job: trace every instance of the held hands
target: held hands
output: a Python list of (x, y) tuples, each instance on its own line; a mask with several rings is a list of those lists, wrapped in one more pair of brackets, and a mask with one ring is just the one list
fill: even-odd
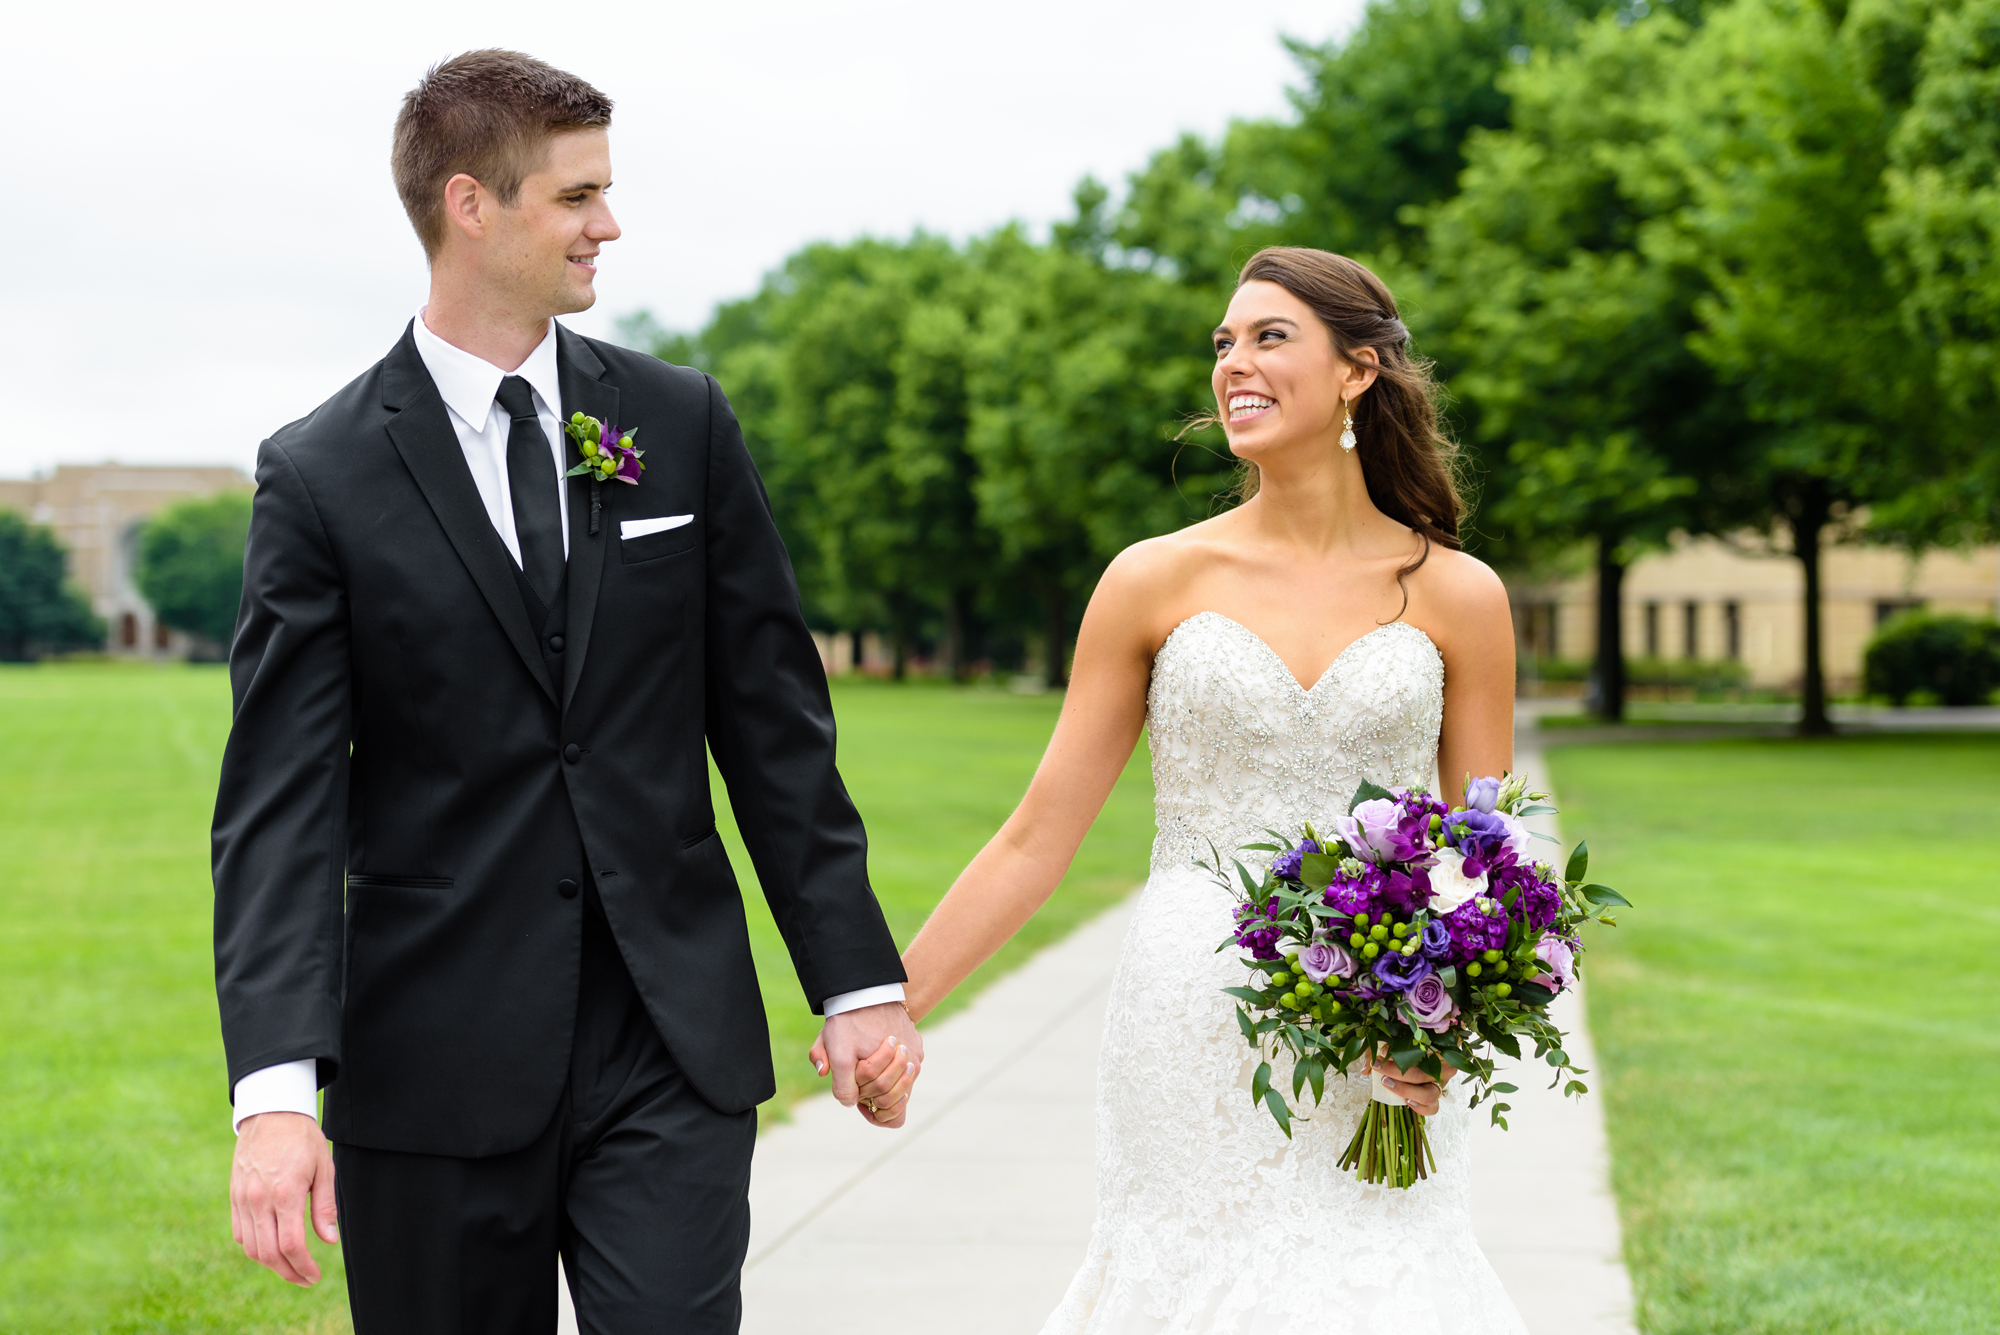
[(899, 1129), (907, 1120), (908, 1100), (922, 1065), (923, 1044), (902, 1002), (890, 1002), (856, 1009), (828, 1018), (809, 1055), (818, 1074), (832, 1076), (834, 1097), (845, 1106), (854, 1107), (873, 1125)]
[(307, 1288), (319, 1280), (322, 1273), (307, 1247), (303, 1218), (309, 1203), (315, 1233), (327, 1244), (338, 1244), (333, 1161), (328, 1143), (314, 1119), (299, 1113), (271, 1112), (247, 1117), (241, 1125), (232, 1167), (230, 1189), (233, 1236), (249, 1256), (291, 1283)]

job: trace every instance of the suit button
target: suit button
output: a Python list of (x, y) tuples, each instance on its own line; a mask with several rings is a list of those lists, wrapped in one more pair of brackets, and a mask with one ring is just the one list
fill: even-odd
[(581, 749), (576, 743), (570, 743), (563, 749), (563, 757), (567, 763), (576, 764), (580, 759)]
[(558, 882), (557, 891), (562, 898), (569, 899), (575, 898), (579, 892), (579, 888), (576, 882), (570, 879), (564, 879)]
[(565, 646), (565, 638), (561, 635), (551, 635), (548, 641), (549, 650), (554, 653), (563, 653)]

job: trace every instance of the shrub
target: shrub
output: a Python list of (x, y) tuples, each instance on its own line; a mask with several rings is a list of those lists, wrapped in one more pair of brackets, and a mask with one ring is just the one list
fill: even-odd
[(1947, 705), (1983, 705), (2000, 685), (2000, 622), (1966, 616), (1914, 613), (1899, 618), (1882, 627), (1866, 649), (1864, 677), (1866, 691), (1901, 706), (1917, 693), (1927, 693)]

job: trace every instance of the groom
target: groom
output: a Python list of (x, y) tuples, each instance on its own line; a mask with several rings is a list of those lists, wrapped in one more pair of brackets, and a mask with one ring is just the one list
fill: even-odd
[[(357, 1334), (553, 1331), (560, 1252), (585, 1332), (735, 1332), (756, 1104), (775, 1093), (768, 1034), (741, 901), (710, 807), (707, 755), (713, 755), (805, 993), (828, 1017), (823, 1035), (837, 1094), (898, 1126), (922, 1050), (901, 1004), (903, 969), (867, 880), (865, 833), (837, 773), (830, 697), (768, 504), (727, 401), (709, 376), (571, 334), (551, 318), (591, 307), (598, 252), (620, 232), (608, 208), (610, 101), (584, 81), (511, 51), (477, 51), (437, 65), (406, 98), (394, 133), (394, 180), (432, 266), (428, 304), (381, 363), (262, 445), (232, 672), (235, 707), (213, 825), (217, 983), (239, 1141), (230, 1184), (235, 1235), (251, 1256), (297, 1284), (318, 1279), (302, 1219), (332, 1243), (336, 1204)], [(635, 484), (563, 476), (583, 458), (560, 427), (579, 413), (636, 434), (645, 467)]]

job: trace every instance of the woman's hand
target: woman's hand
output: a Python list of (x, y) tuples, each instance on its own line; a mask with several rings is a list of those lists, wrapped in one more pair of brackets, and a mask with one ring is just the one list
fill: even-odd
[(1376, 1057), (1370, 1059), (1369, 1070), (1371, 1075), (1380, 1074), (1387, 1089), (1405, 1100), (1419, 1114), (1426, 1117), (1435, 1116), (1439, 1110), (1442, 1088), (1457, 1072), (1449, 1063), (1442, 1064), (1443, 1080), (1439, 1081), (1420, 1069), (1404, 1070), (1386, 1057)]

